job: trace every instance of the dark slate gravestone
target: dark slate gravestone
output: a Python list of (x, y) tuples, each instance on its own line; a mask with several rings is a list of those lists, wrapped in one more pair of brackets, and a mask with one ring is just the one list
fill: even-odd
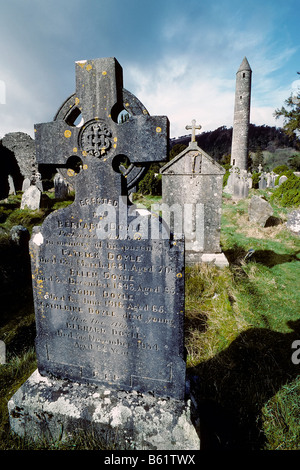
[[(145, 112), (136, 111), (138, 101), (122, 88), (122, 68), (114, 58), (76, 62), (76, 93), (69, 102), (74, 117), (81, 112), (84, 123), (82, 127), (75, 127), (64, 105), (53, 122), (35, 125), (37, 157), (38, 164), (51, 164), (67, 172), (75, 188), (75, 202), (68, 207), (50, 214), (41, 227), (35, 228), (30, 244), (37, 331), (36, 348), (40, 374), (83, 383), (104, 385), (113, 389), (146, 392), (182, 400), (185, 395), (185, 367), (183, 336), (184, 306), (184, 241), (178, 240), (152, 239), (146, 228), (150, 217), (138, 215), (128, 201), (128, 189), (137, 182), (149, 162), (166, 159), (168, 138), (168, 121), (166, 117), (150, 116)], [(118, 124), (118, 115), (127, 104), (134, 109), (130, 120)], [(124, 175), (120, 169), (120, 163), (125, 155), (131, 162)]]

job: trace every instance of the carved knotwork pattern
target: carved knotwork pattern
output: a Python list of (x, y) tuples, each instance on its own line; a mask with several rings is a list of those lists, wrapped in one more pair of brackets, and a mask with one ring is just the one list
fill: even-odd
[(80, 138), (80, 142), (82, 150), (86, 152), (86, 154), (91, 156), (100, 157), (106, 155), (112, 147), (113, 141), (112, 132), (104, 121), (98, 120), (90, 123), (86, 125), (81, 134)]

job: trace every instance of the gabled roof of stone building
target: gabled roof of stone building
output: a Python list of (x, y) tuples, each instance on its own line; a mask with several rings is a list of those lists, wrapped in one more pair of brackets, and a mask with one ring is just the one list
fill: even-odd
[(169, 162), (160, 169), (160, 173), (163, 174), (168, 174), (169, 170), (181, 159), (185, 157), (186, 154), (192, 151), (197, 151), (201, 154), (202, 158), (206, 159), (214, 168), (214, 172), (210, 174), (225, 174), (225, 169), (217, 162), (203, 150), (197, 145), (197, 142), (190, 142), (188, 147), (175, 157)]

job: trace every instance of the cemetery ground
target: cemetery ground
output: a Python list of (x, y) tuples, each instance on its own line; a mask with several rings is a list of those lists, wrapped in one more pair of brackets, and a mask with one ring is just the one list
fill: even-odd
[[(272, 190), (265, 191), (252, 189), (247, 199), (236, 201), (223, 192), (221, 239), (222, 249), (229, 261), (229, 267), (223, 268), (206, 265), (186, 268), (186, 318), (185, 329), (188, 375), (199, 408), (202, 449), (265, 450), (300, 450), (300, 366), (292, 361), (294, 341), (300, 340), (300, 318), (299, 313), (300, 297), (298, 281), (299, 277), (300, 238), (290, 233), (285, 225), (289, 209), (276, 205), (271, 199)], [(72, 196), (68, 201), (58, 202), (53, 199), (53, 194), (47, 193), (47, 203), (38, 211), (20, 210), (21, 192), (0, 205), (1, 295), (0, 338), (6, 345), (6, 363), (0, 366), (0, 450), (49, 449), (61, 450), (84, 449), (105, 449), (105, 443), (99, 443), (93, 434), (75, 436), (68, 442), (60, 442), (33, 444), (9, 433), (7, 402), (37, 367), (34, 348), (35, 326), (28, 250), (11, 242), (8, 234), (12, 226), (20, 224), (27, 227), (30, 233), (34, 225), (40, 224), (49, 212), (72, 202)], [(248, 221), (248, 204), (253, 194), (266, 196), (275, 211), (270, 226), (262, 227)], [(136, 195), (135, 202), (150, 207), (152, 203), (161, 201), (159, 197)]]

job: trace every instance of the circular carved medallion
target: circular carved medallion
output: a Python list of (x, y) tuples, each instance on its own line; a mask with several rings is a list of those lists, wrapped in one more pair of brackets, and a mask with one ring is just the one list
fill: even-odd
[(112, 133), (105, 121), (98, 119), (100, 120), (95, 120), (88, 123), (83, 127), (79, 137), (79, 141), (82, 151), (85, 151), (87, 156), (88, 155), (97, 157), (101, 157), (107, 154), (113, 145), (113, 140)]
[[(58, 110), (54, 117), (54, 121), (64, 121), (70, 126), (75, 126), (75, 122), (79, 115), (81, 114), (76, 99), (76, 94), (74, 93), (68, 97)], [(148, 111), (143, 104), (139, 101), (137, 97), (123, 87), (123, 103), (124, 107), (132, 116), (141, 115), (149, 115)], [(148, 168), (147, 164), (136, 166), (135, 164), (131, 164), (128, 169), (125, 170), (124, 174), (126, 178), (128, 193), (134, 192), (137, 185), (144, 175)], [(67, 181), (72, 187), (74, 184), (74, 176), (69, 176), (67, 168), (60, 167), (57, 170)], [(79, 137), (79, 146), (84, 129), (82, 128)], [(77, 155), (77, 148), (73, 150)], [(91, 121), (95, 123), (100, 121)], [(86, 128), (89, 123), (84, 126)], [(110, 140), (112, 143), (112, 138)]]

